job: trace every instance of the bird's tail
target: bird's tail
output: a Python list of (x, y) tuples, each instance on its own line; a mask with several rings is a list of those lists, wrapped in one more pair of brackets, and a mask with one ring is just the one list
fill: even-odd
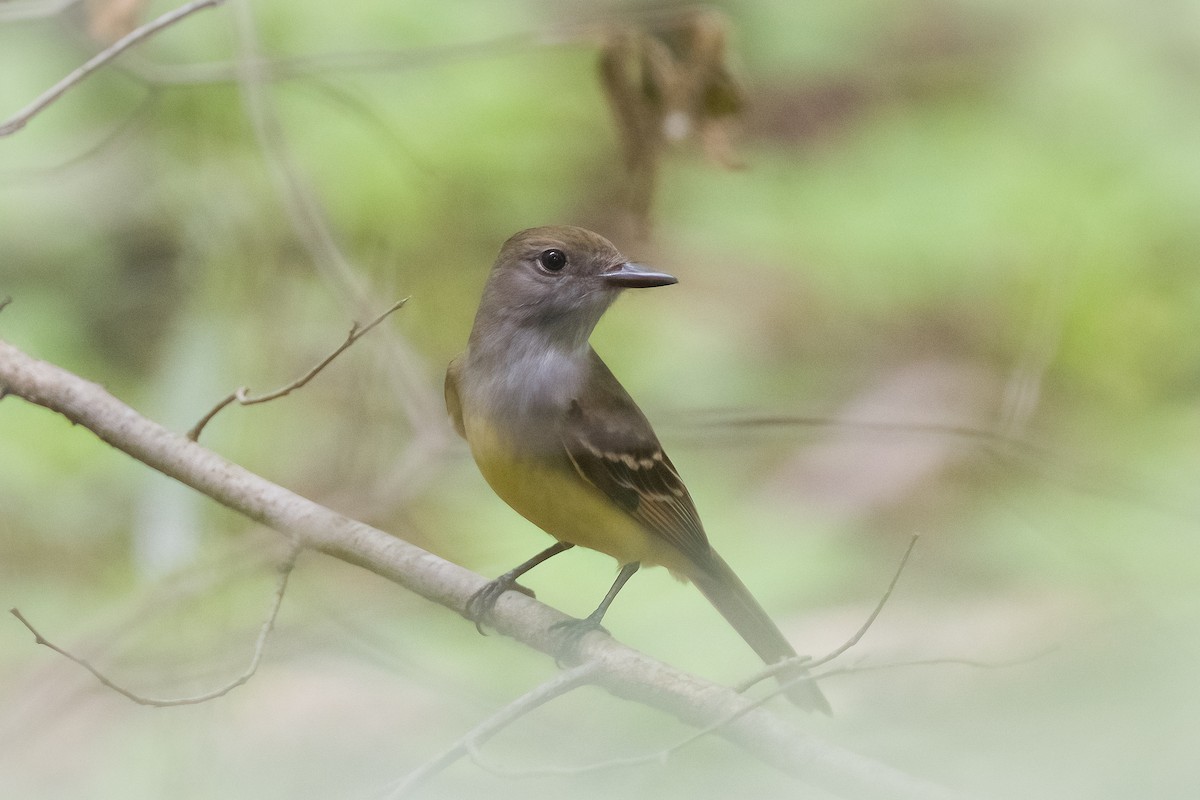
[[(689, 576), (700, 591), (741, 636), (768, 665), (796, 655), (795, 651), (779, 629), (741, 581), (720, 556), (713, 552), (711, 560)], [(801, 709), (831, 714), (831, 707), (815, 682), (800, 681), (789, 688), (785, 695)], [(802, 666), (778, 674), (779, 682), (786, 683), (807, 673)]]

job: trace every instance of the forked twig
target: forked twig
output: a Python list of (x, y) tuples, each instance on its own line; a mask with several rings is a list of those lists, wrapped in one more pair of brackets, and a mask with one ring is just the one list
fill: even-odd
[[(859, 642), (876, 620), (891, 596), (911, 554), (919, 538), (919, 534), (913, 534), (905, 551), (887, 588), (867, 618), (854, 635), (833, 651), (815, 660), (808, 656), (799, 656), (775, 663), (761, 670), (751, 677), (735, 686), (736, 691), (743, 692), (764, 679), (795, 668), (796, 664), (803, 664), (806, 669), (812, 669), (833, 661)], [(807, 675), (789, 683), (811, 679)]]
[(111, 680), (85, 659), (76, 655), (46, 639), (16, 607), (9, 611), (34, 635), (36, 644), (45, 646), (81, 666), (93, 675), (100, 683), (139, 705), (158, 707), (169, 707), (198, 704), (221, 697), (250, 680), (256, 672), (262, 660), (266, 642), (274, 627), (299, 548), (293, 548), (287, 559), (280, 567), (280, 575), (273, 599), (271, 608), (260, 629), (250, 663), (241, 675), (218, 689), (190, 697), (155, 699), (137, 694)]
[(409, 298), (405, 298), (396, 302), (366, 325), (360, 327), (358, 323), (353, 324), (346, 338), (340, 345), (308, 371), (306, 374), (278, 389), (262, 395), (250, 396), (248, 387), (240, 387), (220, 401), (195, 424), (186, 434), (191, 441), (197, 441), (204, 427), (224, 408), (235, 401), (244, 406), (267, 402), (284, 396), (306, 384), (360, 338), (406, 304)]

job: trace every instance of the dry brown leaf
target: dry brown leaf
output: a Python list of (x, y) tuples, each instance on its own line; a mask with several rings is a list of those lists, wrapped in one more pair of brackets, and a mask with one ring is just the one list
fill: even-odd
[(86, 0), (85, 9), (88, 23), (87, 27), (89, 36), (103, 44), (111, 44), (132, 31), (138, 26), (141, 12), (147, 0)]
[(707, 157), (724, 168), (742, 167), (733, 147), (734, 132), (745, 106), (744, 95), (727, 63), (728, 18), (714, 10), (690, 11), (646, 28), (618, 27), (612, 28), (600, 52), (600, 78), (620, 136), (629, 183), (629, 209), (644, 228), (649, 214), (662, 150), (693, 138), (698, 139)]

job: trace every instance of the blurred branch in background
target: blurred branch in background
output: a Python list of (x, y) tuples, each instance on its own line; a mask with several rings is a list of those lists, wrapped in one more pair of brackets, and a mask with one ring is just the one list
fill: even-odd
[[(999, 422), (999, 429), (947, 422), (913, 420), (898, 412), (874, 419), (868, 409), (848, 409), (845, 416), (820, 417), (765, 411), (737, 410), (682, 411), (673, 418), (680, 437), (692, 439), (696, 446), (716, 446), (736, 435), (735, 431), (776, 438), (788, 431), (815, 431), (823, 437), (819, 444), (804, 448), (793, 465), (793, 471), (809, 470), (815, 474), (798, 477), (782, 467), (775, 480), (809, 496), (811, 501), (865, 513), (897, 490), (889, 482), (911, 481), (968, 453), (983, 454), (994, 464), (1033, 475), (1038, 479), (1089, 496), (1114, 499), (1171, 516), (1189, 524), (1200, 524), (1200, 512), (1194, 506), (1154, 496), (1126, 467), (1082, 461), (1080, 457), (1013, 430), (1007, 415)], [(896, 459), (896, 470), (904, 474), (881, 475), (883, 484), (872, 490), (861, 476), (868, 460), (862, 451), (869, 447), (876, 454), (871, 468), (882, 474), (888, 471), (881, 456), (895, 443), (914, 442), (921, 452), (932, 451), (939, 454), (926, 465), (909, 450)], [(820, 497), (823, 491), (838, 483), (839, 475), (831, 464), (816, 465), (823, 457), (822, 447), (831, 452), (848, 449), (851, 453), (838, 452), (836, 460), (859, 472), (859, 495), (851, 502)], [(817, 481), (817, 473), (825, 474), (825, 480)], [(850, 491), (843, 481), (841, 491)]]
[(13, 0), (0, 6), (0, 22), (18, 22), (55, 16), (77, 4), (81, 0)]
[(44, 110), (98, 69), (106, 65), (130, 48), (199, 11), (221, 5), (227, 0), (195, 0), (165, 14), (125, 35), (111, 45), (95, 55), (44, 92), (19, 111), (0, 123), (0, 137), (8, 136), (24, 128), (32, 118)]

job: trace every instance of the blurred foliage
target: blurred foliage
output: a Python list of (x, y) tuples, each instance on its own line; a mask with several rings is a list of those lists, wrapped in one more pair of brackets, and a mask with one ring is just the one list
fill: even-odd
[[(361, 322), (404, 295), (412, 302), (301, 392), (262, 407), (226, 409), (205, 431), (204, 443), (265, 476), (491, 576), (532, 555), (545, 541), (489, 493), (440, 415), (441, 369), (464, 344), (488, 264), (509, 233), (536, 224), (578, 223), (608, 234), (631, 255), (679, 275), (680, 286), (623, 299), (597, 331), (595, 344), (648, 412), (692, 489), (712, 539), (803, 651), (835, 648), (869, 613), (912, 532), (924, 536), (894, 598), (847, 665), (954, 658), (1008, 665), (985, 669), (946, 664), (872, 669), (826, 682), (837, 717), (804, 721), (816, 735), (980, 797), (1191, 798), (1196, 787), (1198, 495), (1200, 403), (1200, 7), (1191, 2), (930, 0), (723, 3), (732, 73), (746, 101), (732, 145), (745, 170), (720, 169), (697, 141), (656, 142), (648, 240), (623, 208), (637, 180), (597, 68), (605, 42), (652, 33), (671, 8), (570, 3), (300, 4), (261, 0), (250, 7), (269, 79), (259, 97), (238, 80), (236, 5), (198, 14), (105, 67), (0, 145), (0, 298), (0, 337), (101, 384), (144, 413), (182, 432), (236, 385), (264, 392), (301, 374)], [(0, 627), (0, 795), (18, 797), (362, 797), (404, 775), (553, 670), (548, 662), (352, 568), (310, 555), (302, 559), (261, 674), (215, 704), (159, 711), (132, 706), (32, 641), (14, 621)], [(137, 691), (177, 696), (208, 689), (240, 671), (269, 598), (276, 537), (155, 475), (47, 413), (9, 397), (0, 406), (0, 599)], [(424, 796), (700, 797), (796, 796), (797, 786), (713, 739), (683, 750), (665, 764), (514, 782), (462, 763), (431, 783)], [(675, 723), (588, 689), (540, 710), (487, 748), (509, 767), (578, 764), (652, 751), (684, 735)], [(735, 681), (756, 667), (750, 654), (697, 595), (655, 571), (633, 580), (606, 621), (620, 639), (715, 680)], [(100, 48), (87, 35), (101, 2), (31, 19), (35, 4), (0, 3), (0, 116), (14, 111)], [(530, 581), (542, 599), (575, 614), (590, 610), (614, 574), (609, 558), (574, 552), (540, 568)], [(348, 270), (310, 247), (322, 219)], [(171, 7), (155, 1), (140, 11), (143, 21)]]

